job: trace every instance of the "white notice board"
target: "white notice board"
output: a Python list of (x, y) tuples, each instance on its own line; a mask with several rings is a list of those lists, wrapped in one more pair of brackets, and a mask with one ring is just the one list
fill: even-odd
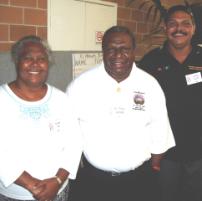
[(83, 72), (97, 65), (102, 62), (102, 54), (101, 52), (99, 53), (78, 53), (72, 54), (73, 70), (73, 79)]

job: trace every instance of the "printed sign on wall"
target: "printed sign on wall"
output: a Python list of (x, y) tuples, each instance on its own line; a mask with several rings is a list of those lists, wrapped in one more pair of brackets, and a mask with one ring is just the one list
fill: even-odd
[(83, 72), (97, 65), (102, 62), (102, 53), (100, 52), (96, 53), (78, 53), (72, 54), (73, 68), (73, 79)]
[(95, 36), (95, 40), (96, 38), (95, 42), (98, 43), (102, 43), (102, 39), (104, 34), (104, 31), (96, 31)]

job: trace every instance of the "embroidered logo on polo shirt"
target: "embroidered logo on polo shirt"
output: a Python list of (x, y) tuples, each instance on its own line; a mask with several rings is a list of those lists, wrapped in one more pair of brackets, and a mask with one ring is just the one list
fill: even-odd
[(133, 108), (135, 110), (140, 110), (144, 111), (145, 109), (145, 102), (144, 93), (142, 92), (134, 92), (133, 101), (134, 101)]

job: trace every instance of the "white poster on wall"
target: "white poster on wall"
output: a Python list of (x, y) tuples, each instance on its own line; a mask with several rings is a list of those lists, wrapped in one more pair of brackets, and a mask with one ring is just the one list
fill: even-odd
[(72, 54), (73, 68), (73, 79), (83, 72), (97, 65), (102, 62), (102, 53), (100, 52), (96, 53), (78, 53)]

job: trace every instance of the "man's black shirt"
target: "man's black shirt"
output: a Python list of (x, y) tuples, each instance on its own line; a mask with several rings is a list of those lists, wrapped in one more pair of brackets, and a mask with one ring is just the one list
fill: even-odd
[[(191, 161), (202, 157), (202, 77), (202, 48), (198, 46), (193, 47), (190, 53), (183, 63), (179, 63), (168, 51), (165, 43), (163, 47), (156, 48), (148, 53), (143, 58), (139, 63), (139, 67), (143, 69), (156, 78), (160, 84), (164, 92), (166, 97), (168, 113), (171, 125), (175, 138), (176, 143), (176, 147), (171, 148), (166, 154), (166, 157), (173, 160), (182, 161)], [(192, 82), (197, 82), (193, 84)]]

